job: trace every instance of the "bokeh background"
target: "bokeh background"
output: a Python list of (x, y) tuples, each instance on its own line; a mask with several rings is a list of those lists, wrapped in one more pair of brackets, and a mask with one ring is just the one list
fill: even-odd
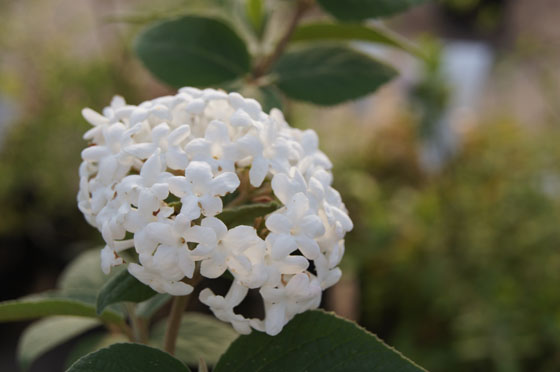
[[(560, 370), (560, 146), (560, 3), (556, 0), (446, 0), (422, 6), (389, 20), (387, 25), (418, 43), (432, 58), (425, 64), (399, 52), (360, 44), (355, 46), (390, 61), (400, 69), (401, 77), (366, 99), (328, 109), (285, 101), (286, 116), (294, 126), (318, 130), (323, 149), (334, 162), (335, 180), (356, 225), (348, 236), (343, 280), (325, 296), (324, 306), (358, 322), (432, 372), (451, 371), (547, 372)], [(100, 110), (117, 93), (134, 103), (173, 91), (154, 80), (131, 53), (131, 42), (138, 28), (158, 15), (179, 13), (202, 2), (181, 0), (149, 1), (115, 0), (4, 0), (0, 2), (0, 236), (0, 301), (52, 288), (60, 271), (77, 253), (101, 244), (100, 235), (84, 221), (76, 206), (80, 153), (85, 144), (81, 138), (88, 126), (79, 113), (84, 106)], [(17, 337), (27, 323), (0, 324), (0, 371), (17, 371), (15, 356)], [(56, 355), (44, 356), (41, 371), (65, 352), (63, 346)]]

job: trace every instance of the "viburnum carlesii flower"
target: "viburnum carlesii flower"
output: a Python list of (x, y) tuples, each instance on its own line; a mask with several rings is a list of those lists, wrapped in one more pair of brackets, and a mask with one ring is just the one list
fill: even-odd
[[(275, 336), (294, 315), (319, 306), (323, 290), (335, 284), (342, 274), (338, 266), (344, 252), (344, 236), (353, 227), (339, 193), (332, 186), (331, 161), (318, 149), (318, 137), (312, 129), (303, 131), (290, 127), (279, 109), (266, 114), (258, 102), (240, 95), (212, 89), (202, 90), (188, 87), (180, 89), (178, 94), (131, 105), (118, 96), (100, 114), (90, 109), (83, 109), (83, 116), (93, 127), (83, 136), (90, 144), (82, 153), (78, 205), (88, 222), (100, 231), (107, 245), (101, 251), (102, 270), (107, 273), (115, 266), (127, 264), (129, 273), (156, 291), (179, 296), (191, 293), (195, 282), (204, 277), (201, 286), (218, 277), (232, 278), (232, 285), (226, 295), (217, 294), (208, 288), (202, 290), (199, 297), (219, 319), (231, 323), (239, 333), (249, 333), (252, 328)], [(258, 291), (264, 303), (264, 319), (249, 318), (237, 312), (238, 305), (247, 297), (249, 290)], [(128, 250), (127, 258), (121, 253)]]

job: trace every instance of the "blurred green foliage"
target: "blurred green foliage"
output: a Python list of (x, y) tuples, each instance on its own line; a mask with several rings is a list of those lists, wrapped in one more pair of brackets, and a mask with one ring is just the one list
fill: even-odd
[[(411, 125), (386, 130), (375, 137), (364, 155), (352, 160), (353, 165), (334, 178), (343, 181), (344, 195), (357, 226), (347, 242), (348, 255), (358, 266), (362, 297), (361, 322), (398, 349), (431, 371), (556, 371), (560, 369), (560, 293), (557, 289), (560, 278), (560, 152), (557, 145), (560, 135), (558, 128), (537, 130), (505, 122), (482, 125), (467, 133), (463, 150), (438, 174), (426, 177), (417, 166), (415, 128)], [(389, 152), (387, 148), (407, 148), (401, 152)]]
[(3, 299), (13, 298), (22, 294), (52, 286), (56, 274), (77, 252), (96, 245), (101, 239), (84, 220), (76, 205), (76, 197), (78, 189), (78, 169), (81, 159), (80, 154), (86, 144), (82, 136), (89, 126), (80, 115), (81, 108), (88, 106), (99, 109), (105, 106), (114, 94), (118, 93), (138, 102), (139, 90), (127, 81), (121, 69), (130, 69), (129, 62), (118, 60), (119, 55), (108, 53), (110, 58), (77, 59), (66, 55), (37, 51), (36, 58), (25, 64), (0, 66), (0, 80), (12, 81), (0, 91), (17, 103), (17, 117), (3, 132), (0, 147), (0, 211), (2, 218), (0, 225), (0, 243), (1, 249), (0, 278), (11, 280), (11, 284), (5, 287), (1, 295)]

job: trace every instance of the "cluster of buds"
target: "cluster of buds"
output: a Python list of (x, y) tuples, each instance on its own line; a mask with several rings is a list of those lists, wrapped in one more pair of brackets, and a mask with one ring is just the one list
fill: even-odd
[[(101, 252), (102, 270), (107, 273), (115, 266), (125, 263), (123, 251), (130, 250), (138, 258), (128, 262), (128, 271), (140, 281), (159, 292), (179, 296), (189, 294), (193, 289), (188, 280), (199, 275), (205, 278), (219, 278), (228, 270), (234, 280), (225, 296), (217, 295), (208, 288), (200, 292), (200, 301), (209, 306), (217, 318), (230, 323), (239, 333), (246, 334), (253, 328), (275, 336), (295, 314), (318, 307), (323, 290), (336, 283), (342, 274), (338, 266), (344, 252), (344, 235), (353, 227), (339, 193), (332, 187), (331, 161), (318, 149), (318, 139), (315, 131), (290, 128), (279, 109), (266, 114), (257, 101), (232, 93), (209, 89), (182, 88), (177, 95), (162, 97), (136, 105), (127, 105), (123, 98), (116, 96), (101, 114), (89, 109), (83, 109), (83, 116), (93, 127), (83, 136), (91, 144), (82, 153), (78, 205), (88, 222), (101, 232), (106, 245)], [(233, 310), (247, 295), (249, 289), (258, 289), (265, 306), (265, 319), (247, 318)], [(223, 217), (241, 210), (264, 211), (261, 216), (252, 216), (249, 224), (232, 223)]]

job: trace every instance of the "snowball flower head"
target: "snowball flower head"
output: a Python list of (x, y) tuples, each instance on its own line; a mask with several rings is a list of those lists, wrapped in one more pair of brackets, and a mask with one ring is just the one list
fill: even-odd
[[(211, 279), (230, 273), (233, 281), (227, 294), (220, 296), (208, 289), (201, 290), (199, 299), (220, 319), (231, 324), (240, 333), (249, 333), (253, 328), (275, 336), (294, 315), (319, 306), (323, 291), (337, 282), (342, 274), (338, 266), (344, 252), (344, 235), (353, 227), (338, 191), (332, 188), (331, 162), (318, 148), (318, 139), (315, 131), (290, 128), (279, 109), (265, 114), (258, 102), (238, 94), (209, 89), (182, 88), (177, 95), (161, 97), (136, 106), (127, 104), (118, 95), (101, 114), (89, 109), (83, 109), (83, 116), (93, 127), (83, 136), (90, 144), (82, 153), (78, 205), (88, 222), (101, 232), (106, 244), (101, 252), (102, 270), (107, 273), (115, 266), (128, 263), (129, 273), (158, 292), (187, 296), (193, 289), (188, 280), (198, 275)], [(265, 319), (248, 319), (234, 310), (247, 296), (249, 289), (257, 289), (264, 300)], [(127, 263), (121, 253), (129, 249), (135, 259)]]

